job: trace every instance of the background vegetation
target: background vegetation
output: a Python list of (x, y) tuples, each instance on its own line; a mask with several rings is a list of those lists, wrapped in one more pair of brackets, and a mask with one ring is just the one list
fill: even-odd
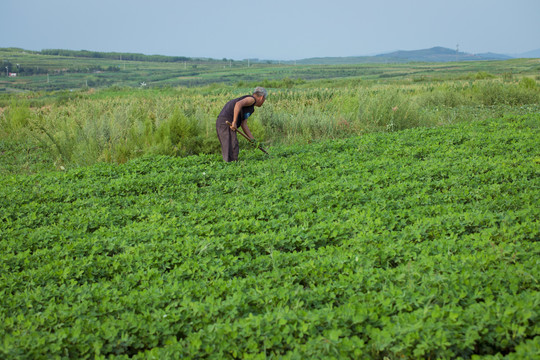
[[(503, 61), (481, 61), (428, 63), (424, 62), (401, 63), (397, 62), (330, 65), (294, 65), (294, 62), (279, 62), (252, 60), (235, 61), (230, 59), (208, 59), (120, 53), (103, 53), (84, 51), (56, 50), (46, 50), (35, 52), (18, 49), (0, 48), (0, 57), (2, 64), (0, 71), (0, 94), (18, 92), (22, 90), (39, 91), (77, 90), (86, 88), (121, 87), (139, 87), (143, 83), (148, 87), (191, 87), (214, 84), (237, 85), (242, 82), (285, 81), (281, 86), (291, 87), (296, 82), (324, 79), (357, 79), (380, 82), (403, 81), (423, 82), (453, 80), (469, 80), (484, 77), (500, 78), (504, 75), (508, 81), (514, 77), (518, 80), (523, 76), (531, 76), (538, 80), (540, 65), (536, 59), (518, 59)], [(19, 74), (16, 78), (5, 77), (9, 72)]]
[[(23, 52), (19, 49), (3, 49), (0, 54), (5, 64), (17, 64), (22, 69), (35, 68), (48, 71), (48, 75), (28, 75), (24, 71), (14, 78), (2, 77), (4, 95), (0, 95), (0, 136), (3, 150), (3, 171), (30, 171), (31, 164), (52, 168), (87, 165), (102, 161), (119, 163), (148, 154), (181, 156), (217, 152), (219, 144), (215, 134), (215, 119), (224, 103), (234, 97), (248, 93), (257, 85), (266, 86), (270, 92), (269, 99), (249, 122), (255, 136), (267, 146), (279, 144), (305, 143), (327, 138), (339, 138), (376, 131), (394, 131), (421, 126), (429, 127), (500, 116), (508, 113), (521, 114), (538, 111), (540, 91), (536, 81), (540, 63), (534, 59), (485, 62), (385, 64), (306, 66), (242, 62), (222, 60), (171, 58), (111, 53), (99, 54), (53, 50), (36, 53)], [(73, 85), (77, 85), (75, 89), (56, 91)]]

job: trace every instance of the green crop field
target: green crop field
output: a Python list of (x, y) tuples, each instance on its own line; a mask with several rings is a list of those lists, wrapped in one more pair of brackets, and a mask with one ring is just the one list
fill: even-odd
[(540, 156), (539, 143), (539, 114), (501, 118), (432, 129), (416, 129), (274, 148), (270, 157), (256, 151), (243, 151), (244, 161), (225, 165), (217, 154), (186, 157), (148, 156), (121, 165), (103, 164), (61, 172), (0, 177), (0, 264), (1, 358), (158, 358), (469, 358), (477, 355), (489, 358), (535, 358), (540, 352), (539, 320)]
[[(442, 63), (307, 65), (178, 58), (130, 54), (0, 49), (2, 64), (22, 70), (17, 77), (0, 77), (0, 359), (311, 359), (540, 359), (540, 110), (539, 59)], [(249, 118), (251, 131), (270, 153), (266, 155), (240, 139), (240, 161), (230, 164), (222, 162), (214, 122), (225, 101), (250, 92), (258, 84), (269, 89), (268, 101)]]

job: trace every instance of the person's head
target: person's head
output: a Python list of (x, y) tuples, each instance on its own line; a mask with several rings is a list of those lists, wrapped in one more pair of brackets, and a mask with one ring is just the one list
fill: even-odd
[(263, 105), (268, 94), (266, 89), (263, 87), (258, 86), (258, 87), (255, 88), (253, 92), (253, 95), (255, 98), (256, 99), (255, 106), (259, 107)]

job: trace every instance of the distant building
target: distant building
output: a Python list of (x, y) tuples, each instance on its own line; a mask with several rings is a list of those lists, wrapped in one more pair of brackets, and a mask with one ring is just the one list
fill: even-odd
[(9, 73), (9, 77), (16, 77), (17, 75), (17, 73)]

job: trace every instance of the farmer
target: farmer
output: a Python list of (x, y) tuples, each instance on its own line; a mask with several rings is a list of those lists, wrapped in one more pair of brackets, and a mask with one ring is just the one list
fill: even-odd
[[(255, 106), (260, 107), (263, 105), (267, 96), (267, 90), (262, 87), (256, 87), (253, 92), (253, 95), (247, 95), (231, 100), (225, 104), (218, 117), (216, 123), (217, 134), (221, 145), (223, 159), (225, 162), (238, 161), (239, 145), (236, 132), (238, 126), (241, 126), (247, 136), (252, 140), (255, 140), (247, 125), (247, 119), (255, 112)], [(231, 123), (230, 127), (227, 122)]]

